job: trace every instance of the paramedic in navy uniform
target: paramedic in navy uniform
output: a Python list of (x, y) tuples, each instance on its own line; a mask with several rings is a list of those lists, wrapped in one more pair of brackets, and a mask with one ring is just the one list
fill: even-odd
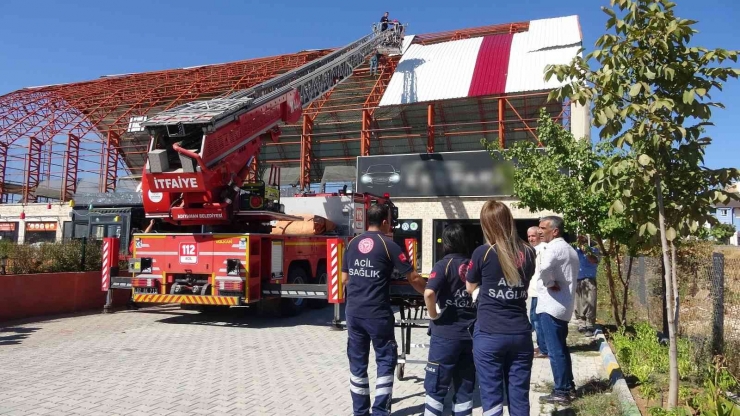
[(397, 345), (395, 341), (394, 317), (390, 302), (390, 282), (394, 268), (402, 275), (406, 276), (409, 282), (418, 292), (423, 293), (425, 281), (414, 270), (400, 247), (387, 236), (391, 230), (388, 206), (378, 204), (370, 207), (366, 214), (368, 229), (365, 233), (352, 239), (348, 245), (342, 267), (343, 278), (346, 283), (346, 307), (345, 311), (348, 334), (347, 352), (350, 366), (350, 385), (354, 415), (370, 415), (370, 389), (367, 371), (370, 343), (372, 342), (376, 357), (377, 375), (375, 386), (375, 399), (372, 411), (373, 416), (390, 415), (394, 372), (397, 361)]
[(479, 247), (473, 252), (467, 276), (467, 289), (477, 300), (477, 319), (473, 333), (474, 359), (478, 376), (483, 414), (487, 416), (498, 416), (503, 415), (504, 388), (508, 396), (510, 416), (524, 416), (530, 414), (529, 390), (534, 351), (526, 304), (528, 286), (535, 270), (536, 251), (519, 238), (511, 213), (507, 206), (497, 201), (488, 201), (481, 210), (480, 221), (487, 244)]
[(475, 368), (473, 358), (473, 342), (468, 327), (475, 321), (475, 312), (471, 296), (466, 290), (466, 275), (469, 265), (469, 251), (465, 233), (460, 225), (454, 224), (445, 228), (442, 234), (442, 243), (445, 256), (435, 264), (429, 276), (424, 294), (425, 303), (431, 320), (430, 325), (431, 341), (424, 385), (426, 390), (425, 415), (432, 416), (441, 416), (446, 395), (451, 384), (454, 385), (453, 408), (453, 416), (472, 415), (475, 378)]

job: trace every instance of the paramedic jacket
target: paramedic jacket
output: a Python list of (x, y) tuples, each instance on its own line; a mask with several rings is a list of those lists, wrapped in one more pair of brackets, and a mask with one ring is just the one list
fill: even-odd
[(480, 284), (480, 292), (478, 296), (477, 319), (477, 325), (481, 331), (490, 334), (518, 334), (531, 332), (531, 326), (527, 313), (526, 300), (528, 296), (528, 288), (535, 269), (536, 251), (530, 246), (525, 246), (524, 252), (520, 252), (518, 264), (521, 281), (520, 285), (514, 287), (508, 286), (495, 247), (487, 244), (477, 248), (472, 254), (470, 266), (466, 277), (468, 282)]
[(469, 260), (461, 254), (449, 254), (435, 264), (430, 274), (425, 288), (435, 291), (437, 303), (442, 312), (438, 318), (430, 321), (430, 331), (432, 336), (453, 340), (470, 340), (471, 338), (468, 328), (474, 321), (476, 316), (472, 298), (466, 289), (466, 276), (469, 265)]
[(377, 231), (369, 231), (350, 240), (343, 260), (342, 271), (348, 273), (349, 280), (346, 286), (346, 304), (345, 315), (363, 318), (385, 318), (393, 315), (390, 302), (390, 283), (394, 267), (401, 275), (405, 275), (411, 271), (412, 267), (402, 249), (391, 239)]

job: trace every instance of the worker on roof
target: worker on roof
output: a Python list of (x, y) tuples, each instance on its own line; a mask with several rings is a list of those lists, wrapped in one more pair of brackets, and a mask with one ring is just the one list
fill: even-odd
[(442, 242), (445, 256), (432, 268), (424, 293), (424, 300), (431, 320), (430, 324), (431, 340), (424, 384), (426, 392), (425, 407), (425, 415), (442, 416), (445, 398), (450, 387), (454, 387), (453, 404), (453, 416), (472, 416), (473, 402), (473, 394), (476, 376), (473, 355), (473, 340), (468, 328), (474, 323), (476, 315), (471, 295), (466, 291), (466, 276), (469, 265), (469, 249), (465, 232), (459, 224), (453, 224), (443, 229)]
[(373, 54), (370, 60), (370, 72), (371, 76), (373, 76), (377, 75), (378, 71), (378, 66), (379, 60), (381, 56), (377, 49), (376, 49)]
[(381, 24), (381, 31), (385, 31), (388, 27), (389, 17), (389, 12), (386, 11), (380, 20)]
[(390, 283), (394, 267), (421, 294), (424, 289), (424, 281), (412, 267), (402, 249), (387, 236), (391, 230), (390, 210), (387, 204), (376, 204), (367, 209), (366, 217), (368, 226), (367, 231), (351, 240), (347, 247), (342, 268), (342, 276), (346, 284), (346, 320), (348, 335), (347, 351), (350, 368), (350, 388), (353, 405), (353, 414), (357, 416), (370, 416), (370, 389), (367, 369), (371, 341), (376, 355), (377, 377), (375, 383), (375, 399), (372, 408), (372, 416), (385, 416), (391, 414), (391, 407), (394, 371), (397, 363), (397, 347), (394, 330), (395, 320), (390, 301)]

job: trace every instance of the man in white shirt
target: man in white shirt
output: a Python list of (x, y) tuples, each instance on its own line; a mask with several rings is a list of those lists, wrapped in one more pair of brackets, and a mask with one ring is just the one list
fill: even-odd
[(579, 260), (576, 252), (563, 238), (563, 218), (555, 216), (549, 216), (541, 219), (540, 226), (543, 241), (547, 244), (542, 251), (538, 284), (538, 296), (537, 313), (544, 335), (554, 379), (554, 388), (551, 394), (540, 398), (540, 402), (546, 403), (568, 405), (575, 391), (570, 352), (567, 345), (568, 323), (571, 319), (574, 311), (574, 299), (579, 268)]
[(537, 347), (535, 348), (534, 355), (535, 358), (547, 358), (547, 348), (545, 342), (545, 337), (540, 324), (537, 312), (536, 311), (538, 299), (537, 283), (539, 279), (539, 271), (541, 260), (541, 253), (546, 244), (542, 242), (540, 229), (536, 226), (532, 226), (527, 231), (527, 237), (528, 241), (535, 249), (537, 257), (536, 256), (535, 272), (531, 279), (529, 284), (528, 295), (530, 299), (530, 320), (536, 336)]

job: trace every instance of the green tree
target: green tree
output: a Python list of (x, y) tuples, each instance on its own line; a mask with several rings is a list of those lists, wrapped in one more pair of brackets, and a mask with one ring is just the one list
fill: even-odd
[(709, 236), (711, 236), (717, 244), (729, 244), (729, 240), (736, 232), (736, 227), (731, 224), (717, 224), (713, 225), (709, 231)]
[(534, 211), (548, 210), (562, 214), (568, 231), (591, 235), (603, 255), (603, 262), (608, 284), (612, 315), (617, 325), (626, 325), (631, 266), (623, 273), (620, 253), (635, 254), (641, 242), (637, 234), (637, 228), (624, 216), (608, 216), (609, 211), (615, 192), (607, 189), (592, 189), (587, 182), (594, 172), (618, 151), (612, 144), (606, 143), (594, 148), (589, 140), (577, 139), (568, 131), (551, 119), (543, 108), (538, 123), (537, 137), (546, 149), (538, 149), (536, 143), (520, 141), (502, 152), (497, 141), (482, 141), (492, 156), (516, 164), (514, 172), (514, 194), (521, 200), (517, 203)]
[[(567, 84), (551, 93), (551, 98), (570, 98), (584, 104), (590, 101), (595, 126), (600, 127), (600, 139), (630, 151), (615, 155), (592, 175), (595, 189), (618, 191), (612, 203), (611, 214), (624, 215), (638, 226), (641, 234), (659, 235), (665, 272), (669, 341), (670, 376), (668, 403), (670, 408), (676, 407), (678, 397), (678, 374), (676, 336), (678, 321), (678, 292), (676, 272), (676, 240), (678, 236), (696, 234), (700, 223), (715, 221), (709, 213), (710, 205), (727, 201), (730, 195), (723, 189), (739, 176), (736, 169), (709, 169), (704, 166), (705, 150), (712, 140), (704, 135), (704, 127), (710, 125), (712, 107), (723, 108), (722, 104), (711, 99), (711, 90), (721, 90), (723, 82), (740, 74), (739, 70), (721, 66), (728, 59), (736, 63), (738, 52), (691, 46), (695, 21), (680, 18), (675, 15), (675, 4), (667, 0), (611, 0), (611, 8), (602, 8), (608, 16), (606, 27), (608, 32), (597, 40), (596, 49), (584, 58), (576, 57), (570, 65), (551, 66), (546, 71), (547, 80), (554, 76)], [(586, 62), (593, 58), (597, 64), (593, 70)]]

